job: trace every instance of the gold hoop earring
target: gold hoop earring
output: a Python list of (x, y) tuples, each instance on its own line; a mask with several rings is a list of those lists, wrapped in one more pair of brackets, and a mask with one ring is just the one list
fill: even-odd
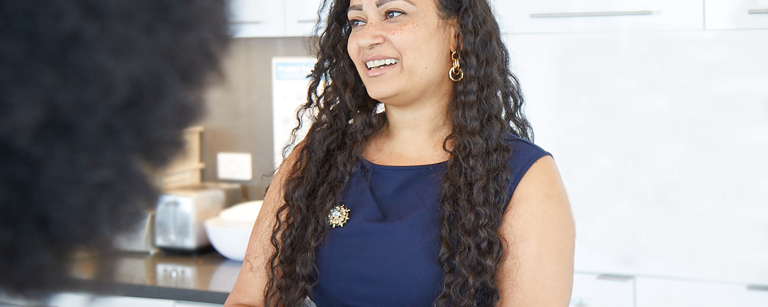
[(464, 73), (460, 66), (459, 62), (460, 58), (460, 53), (457, 51), (453, 51), (451, 55), (452, 62), (453, 64), (450, 70), (449, 71), (449, 77), (451, 81), (457, 82), (462, 80), (464, 76)]

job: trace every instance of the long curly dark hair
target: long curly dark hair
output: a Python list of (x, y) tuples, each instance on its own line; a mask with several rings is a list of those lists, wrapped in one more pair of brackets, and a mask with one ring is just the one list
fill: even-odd
[(66, 263), (71, 252), (82, 247), (109, 248), (114, 234), (133, 228), (143, 212), (155, 206), (158, 192), (147, 177), (145, 167), (160, 167), (167, 163), (183, 145), (182, 130), (199, 118), (203, 111), (202, 93), (219, 64), (230, 38), (225, 0), (142, 0), (120, 1), (88, 0), (0, 0), (0, 291), (28, 297), (45, 297), (45, 290), (56, 290), (66, 283)]
[[(501, 297), (495, 279), (504, 250), (498, 232), (504, 211), (512, 195), (507, 195), (506, 187), (511, 177), (507, 163), (513, 151), (505, 142), (509, 132), (526, 139), (532, 139), (532, 131), (522, 112), (523, 100), (517, 79), (509, 70), (509, 54), (502, 41), (498, 25), (487, 0), (436, 0), (441, 18), (457, 18), (461, 58), (460, 63), (466, 77), (455, 85), (455, 93), (447, 109), (452, 131), (444, 141), (444, 149), (450, 156), (442, 187), (442, 220), (440, 238), (441, 248), (437, 260), (445, 272), (442, 289), (435, 302), (437, 306), (495, 306)], [(368, 95), (347, 51), (347, 41), (351, 30), (347, 18), (348, 0), (324, 1), (321, 10), (328, 6), (329, 14), (324, 30), (317, 38), (317, 62), (312, 73), (307, 103), (299, 111), (300, 129), (302, 114), (310, 114), (314, 117), (303, 145), (298, 147), (297, 159), (288, 172), (284, 185), (284, 204), (277, 211), (271, 242), (276, 250), (269, 262), (269, 279), (265, 294), (269, 305), (299, 306), (315, 284), (316, 250), (328, 231), (326, 216), (331, 207), (339, 203), (342, 190), (349, 179), (366, 143), (386, 122), (386, 116), (376, 113), (377, 102)]]

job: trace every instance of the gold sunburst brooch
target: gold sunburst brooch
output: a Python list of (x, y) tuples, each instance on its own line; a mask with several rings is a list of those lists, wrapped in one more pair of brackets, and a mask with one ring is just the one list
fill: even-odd
[(349, 220), (349, 214), (350, 210), (344, 204), (335, 206), (331, 209), (328, 215), (328, 224), (334, 228), (337, 226), (343, 227), (345, 223)]

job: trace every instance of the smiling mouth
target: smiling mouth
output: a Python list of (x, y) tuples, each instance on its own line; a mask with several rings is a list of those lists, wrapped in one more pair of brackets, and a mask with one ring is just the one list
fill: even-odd
[(368, 69), (369, 70), (373, 70), (396, 64), (399, 62), (397, 59), (386, 59), (382, 60), (379, 60), (369, 61), (365, 63)]

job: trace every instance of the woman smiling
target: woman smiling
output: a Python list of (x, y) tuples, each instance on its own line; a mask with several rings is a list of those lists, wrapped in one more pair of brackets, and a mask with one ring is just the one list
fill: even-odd
[(522, 112), (523, 101), (516, 77), (509, 70), (509, 55), (501, 40), (499, 27), (486, 0), (341, 0), (331, 1), (328, 21), (317, 42), (317, 57), (307, 102), (300, 111), (317, 114), (306, 137), (292, 152), (277, 172), (255, 225), (241, 273), (226, 306), (302, 306), (309, 299), (319, 306), (567, 306), (571, 292), (575, 233), (572, 215), (563, 184), (551, 155), (531, 142), (532, 131)]

